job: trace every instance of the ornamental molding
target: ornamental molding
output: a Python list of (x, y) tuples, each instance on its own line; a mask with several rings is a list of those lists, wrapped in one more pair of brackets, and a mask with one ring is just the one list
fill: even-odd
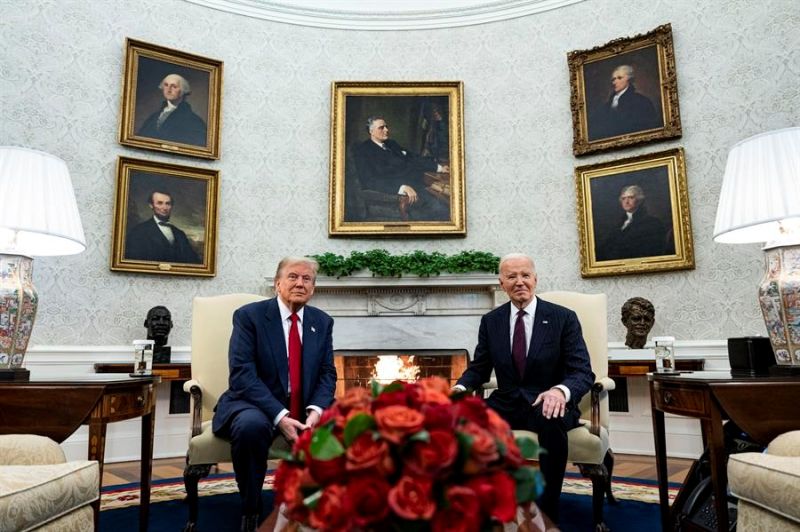
[(581, 0), (440, 0), (432, 7), (430, 0), (381, 1), (377, 0), (257, 0), (184, 0), (187, 2), (217, 10), (270, 21), (312, 27), (332, 29), (384, 31), (452, 28), (507, 20), (549, 11), (585, 1)]

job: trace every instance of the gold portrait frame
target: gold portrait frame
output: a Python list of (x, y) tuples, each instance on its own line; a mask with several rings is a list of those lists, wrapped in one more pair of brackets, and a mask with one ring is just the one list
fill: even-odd
[[(568, 53), (571, 93), (571, 105), (573, 128), (573, 154), (578, 156), (600, 151), (679, 137), (682, 133), (678, 96), (676, 67), (671, 25), (666, 23), (645, 34), (614, 40), (590, 50), (579, 50)], [(632, 89), (615, 102), (614, 113), (610, 109), (612, 102), (611, 75), (624, 64), (633, 69)]]
[[(397, 82), (338, 81), (331, 84), (331, 152), (329, 208), (329, 236), (379, 236), (396, 237), (423, 236), (466, 236), (463, 104), (463, 81)], [(438, 211), (435, 219), (426, 220), (409, 214), (408, 198), (393, 190), (383, 192), (362, 188), (356, 161), (364, 162), (362, 145), (369, 142), (369, 135), (365, 126), (368, 116), (383, 115), (390, 128), (390, 137), (396, 147), (402, 143), (401, 153), (429, 165), (433, 160), (437, 169), (414, 176), (424, 189), (427, 204)], [(424, 203), (420, 203), (418, 212), (423, 213)], [(449, 172), (439, 172), (445, 168), (449, 166)]]
[[(219, 189), (219, 171), (119, 156), (117, 163), (117, 173), (111, 261), (111, 270), (129, 272), (210, 277), (216, 275), (217, 212)], [(165, 258), (160, 230), (155, 224), (155, 210), (148, 205), (155, 192), (171, 198), (172, 211), (169, 220), (175, 255)], [(187, 244), (192, 251), (186, 251)]]
[[(216, 60), (128, 38), (126, 42), (126, 47), (119, 131), (119, 142), (124, 145), (182, 155), (218, 160), (220, 152), (220, 135), (223, 62)], [(179, 74), (190, 84), (191, 92), (178, 106), (178, 110), (164, 117), (169, 124), (163, 128), (154, 128), (166, 99), (159, 93), (161, 81), (169, 74)]]
[[(695, 265), (684, 152), (682, 148), (578, 167), (575, 171), (578, 207), (578, 221), (582, 277), (592, 277), (692, 269)], [(637, 185), (645, 199), (637, 199), (638, 209), (629, 217), (622, 208), (621, 195), (632, 185)]]

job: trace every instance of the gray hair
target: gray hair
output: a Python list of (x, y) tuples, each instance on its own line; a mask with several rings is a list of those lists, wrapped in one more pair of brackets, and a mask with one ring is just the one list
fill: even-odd
[(319, 264), (314, 258), (299, 256), (285, 256), (279, 263), (276, 270), (275, 281), (281, 278), (284, 268), (297, 264), (304, 264), (311, 268), (314, 276), (314, 283), (319, 269)]
[(633, 67), (629, 65), (621, 65), (617, 67), (616, 67), (612, 73), (619, 71), (623, 71), (626, 76), (632, 81), (635, 78), (634, 71)]
[(371, 133), (375, 121), (380, 120), (386, 121), (385, 117), (381, 115), (372, 115), (367, 118), (366, 123), (366, 129), (368, 133)]
[(163, 85), (165, 81), (169, 78), (177, 78), (180, 84), (181, 88), (181, 95), (184, 97), (191, 94), (191, 87), (189, 83), (185, 78), (178, 74), (172, 73), (174, 74), (169, 74), (162, 79), (158, 86), (159, 89), (163, 89)]
[(633, 193), (638, 202), (642, 202), (645, 198), (645, 195), (641, 187), (637, 185), (628, 185), (624, 187), (620, 193), (620, 197), (621, 197), (630, 191), (632, 193)]
[(517, 252), (513, 252), (505, 255), (501, 258), (497, 269), (502, 269), (503, 264), (508, 261), (518, 259), (524, 259), (529, 261), (534, 272), (534, 274), (536, 270), (534, 260), (529, 256), (525, 254)]

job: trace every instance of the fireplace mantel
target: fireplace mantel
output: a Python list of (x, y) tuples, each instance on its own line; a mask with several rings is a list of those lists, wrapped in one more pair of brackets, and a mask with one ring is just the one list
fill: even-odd
[[(445, 274), (427, 277), (408, 275), (401, 277), (381, 277), (362, 272), (356, 275), (343, 277), (318, 276), (313, 303), (333, 316), (479, 316), (505, 300), (503, 292), (498, 290), (499, 286), (497, 274), (489, 273)], [(273, 277), (266, 277), (267, 294), (273, 295)]]

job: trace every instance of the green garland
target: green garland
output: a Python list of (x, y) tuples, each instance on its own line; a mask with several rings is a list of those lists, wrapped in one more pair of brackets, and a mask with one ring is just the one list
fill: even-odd
[(400, 277), (404, 274), (414, 274), (424, 277), (441, 274), (442, 272), (455, 273), (462, 273), (476, 271), (497, 273), (500, 258), (490, 253), (477, 251), (465, 251), (449, 256), (438, 252), (428, 253), (418, 250), (404, 255), (392, 255), (384, 249), (377, 249), (364, 252), (353, 251), (348, 258), (331, 253), (311, 255), (320, 265), (319, 274), (338, 277), (347, 276), (357, 271), (368, 269), (372, 272), (373, 276)]

